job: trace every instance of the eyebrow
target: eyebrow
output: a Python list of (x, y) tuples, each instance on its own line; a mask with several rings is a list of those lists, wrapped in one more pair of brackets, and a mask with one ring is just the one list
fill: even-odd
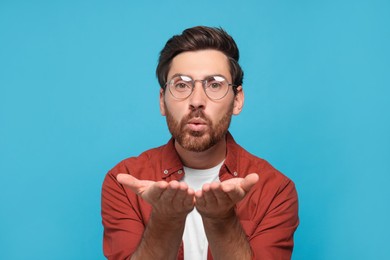
[[(221, 74), (210, 74), (212, 75), (207, 75), (202, 79), (200, 80), (204, 80), (210, 78), (214, 76), (218, 76), (222, 77), (227, 80), (226, 76), (225, 76)], [(188, 75), (180, 73), (175, 73), (177, 74), (172, 75), (170, 79), (171, 79), (178, 76), (185, 76), (191, 78), (193, 81), (194, 79), (194, 78)]]

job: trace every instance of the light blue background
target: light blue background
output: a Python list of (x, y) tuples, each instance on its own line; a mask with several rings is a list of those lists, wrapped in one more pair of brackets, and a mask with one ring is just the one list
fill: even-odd
[(118, 1), (22, 1), (0, 0), (0, 254), (2, 259), (102, 259), (102, 230), (100, 214), (100, 190), (105, 173), (119, 161), (166, 142), (169, 137), (164, 118), (159, 115), (158, 100), (159, 87), (154, 74), (159, 52), (168, 38), (188, 27), (197, 25), (222, 26), (236, 39), (241, 51), (241, 63), (245, 72), (244, 86), (246, 101), (243, 113), (233, 120), (231, 130), (237, 141), (251, 152), (267, 160), (295, 181), (299, 194), (301, 223), (295, 237), (294, 259), (388, 259), (390, 204), (390, 137), (389, 103), (390, 71), (390, 2), (385, 0), (325, 1)]

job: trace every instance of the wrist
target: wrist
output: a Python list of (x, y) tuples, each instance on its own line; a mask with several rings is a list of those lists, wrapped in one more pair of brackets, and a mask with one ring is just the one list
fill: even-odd
[(222, 217), (214, 217), (202, 216), (202, 220), (204, 225), (210, 227), (208, 228), (225, 229), (229, 227), (236, 225), (238, 223), (238, 219), (234, 210), (233, 210), (226, 215)]
[(183, 215), (176, 216), (166, 215), (161, 214), (152, 210), (150, 220), (152, 222), (156, 225), (157, 225), (163, 228), (166, 227), (167, 229), (171, 229), (173, 227), (178, 227), (185, 224), (185, 219), (186, 221), (187, 214)]

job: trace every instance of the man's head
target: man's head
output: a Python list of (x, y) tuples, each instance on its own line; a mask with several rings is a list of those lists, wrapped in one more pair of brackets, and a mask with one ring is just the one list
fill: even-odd
[(182, 35), (175, 36), (168, 41), (161, 54), (157, 71), (161, 87), (160, 94), (160, 108), (162, 115), (166, 116), (168, 127), (177, 145), (186, 150), (196, 152), (205, 151), (222, 141), (228, 130), (232, 115), (240, 114), (244, 100), (244, 96), (241, 85), (243, 73), (238, 63), (238, 49), (232, 38), (221, 29), (202, 27), (196, 27), (185, 30)]
[(239, 59), (239, 51), (234, 39), (221, 28), (216, 28), (201, 26), (185, 29), (182, 34), (176, 35), (169, 39), (160, 53), (159, 61), (157, 66), (156, 73), (160, 85), (165, 91), (165, 85), (167, 81), (167, 77), (173, 58), (182, 52), (202, 50), (210, 49), (219, 51), (225, 54), (229, 61), (229, 68), (232, 79), (232, 83), (236, 86), (242, 85), (243, 79), (243, 71), (238, 63)]

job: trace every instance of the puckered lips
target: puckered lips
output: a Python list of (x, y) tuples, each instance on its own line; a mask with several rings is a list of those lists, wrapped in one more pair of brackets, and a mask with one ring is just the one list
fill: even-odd
[(193, 118), (189, 120), (188, 120), (187, 124), (186, 124), (189, 130), (194, 131), (204, 131), (206, 130), (208, 126), (207, 121), (201, 118)]

